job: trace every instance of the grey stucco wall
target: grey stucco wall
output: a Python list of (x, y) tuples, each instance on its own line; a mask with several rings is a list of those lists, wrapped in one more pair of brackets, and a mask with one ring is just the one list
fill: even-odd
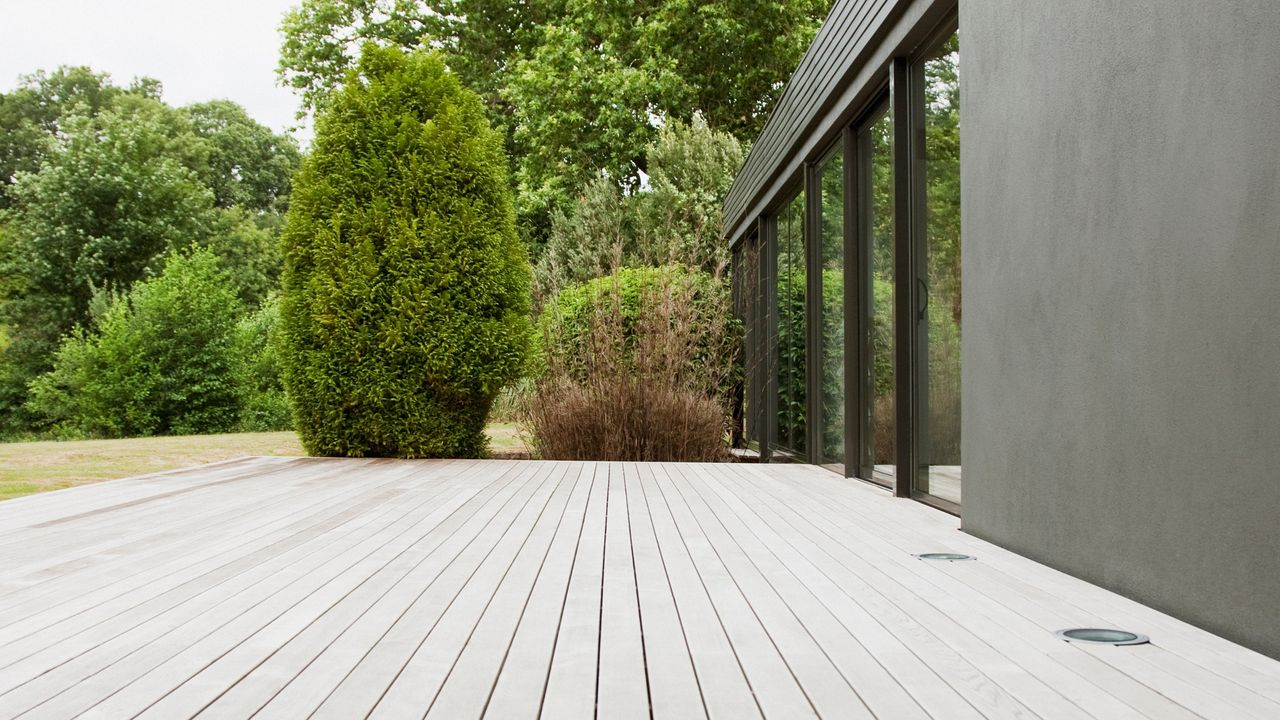
[(1280, 658), (1280, 1), (1134, 3), (1050, 0), (961, 0), (964, 338), (964, 529), (1262, 651)]

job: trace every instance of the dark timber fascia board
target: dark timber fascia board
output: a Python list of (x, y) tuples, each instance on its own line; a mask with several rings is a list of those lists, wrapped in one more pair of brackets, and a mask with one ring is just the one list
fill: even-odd
[(922, 33), (955, 8), (955, 0), (837, 0), (824, 24), (790, 81), (786, 90), (753, 147), (728, 194), (724, 206), (724, 235), (735, 246), (749, 232), (756, 217), (773, 211), (786, 190), (803, 182), (803, 165), (825, 153), (838, 140), (843, 127), (856, 116), (886, 82), (890, 58), (912, 52), (924, 39)]

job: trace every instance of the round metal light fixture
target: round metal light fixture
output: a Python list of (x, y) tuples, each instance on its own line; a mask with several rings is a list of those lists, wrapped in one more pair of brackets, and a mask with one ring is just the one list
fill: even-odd
[(927, 560), (955, 562), (956, 561), (967, 561), (976, 560), (975, 556), (965, 554), (944, 552), (936, 552), (932, 553), (924, 553), (913, 555), (919, 559)]
[(1118, 646), (1138, 645), (1148, 643), (1149, 639), (1147, 636), (1123, 630), (1099, 628), (1074, 628), (1058, 631), (1054, 634), (1059, 638), (1069, 642), (1091, 644)]

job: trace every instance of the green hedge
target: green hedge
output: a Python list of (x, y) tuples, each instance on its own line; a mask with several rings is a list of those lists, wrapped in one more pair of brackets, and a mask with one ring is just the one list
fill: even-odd
[(281, 314), (283, 368), (297, 429), (308, 452), (318, 455), (431, 457), (480, 455), (486, 450), (485, 421), (495, 395), (524, 370), (532, 332), (529, 319), (530, 271), (527, 253), (517, 236), (501, 136), (489, 128), (481, 99), (461, 86), (438, 54), (405, 52), (366, 44), (358, 66), (318, 120), (314, 146), (297, 176), (281, 243), (285, 257)]

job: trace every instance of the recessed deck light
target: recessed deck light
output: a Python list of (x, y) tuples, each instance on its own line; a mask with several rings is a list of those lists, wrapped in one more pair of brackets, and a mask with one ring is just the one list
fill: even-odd
[(916, 554), (915, 557), (924, 560), (946, 561), (951, 562), (976, 560), (975, 556), (965, 554), (942, 552), (928, 553)]
[(1054, 634), (1067, 642), (1120, 646), (1144, 644), (1149, 642), (1149, 637), (1124, 630), (1097, 628), (1074, 628), (1058, 631)]

